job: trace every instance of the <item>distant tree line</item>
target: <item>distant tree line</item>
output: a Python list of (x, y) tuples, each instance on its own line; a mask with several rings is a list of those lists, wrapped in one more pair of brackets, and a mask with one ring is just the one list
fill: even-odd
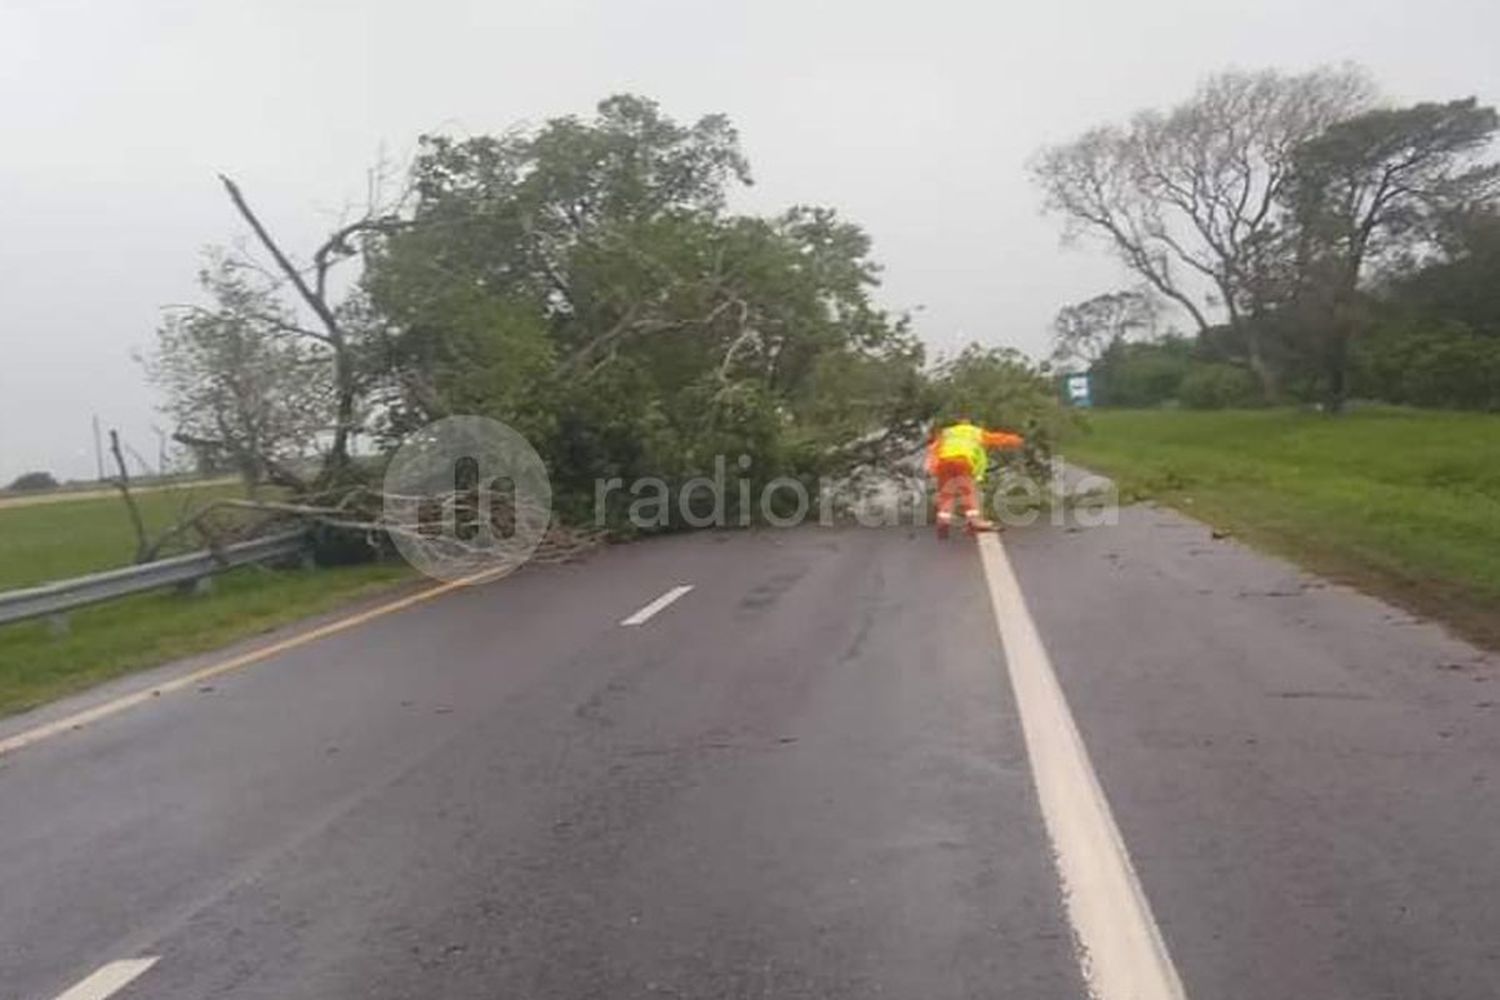
[(34, 471), (20, 474), (5, 487), (5, 492), (43, 492), (57, 489), (60, 485), (53, 475), (46, 471)]
[[(1041, 152), (1032, 165), (1048, 209), (1063, 218), (1066, 238), (1090, 238), (1106, 246), (1140, 281), (1138, 289), (1109, 293), (1061, 310), (1056, 325), (1056, 362), (1094, 371), (1099, 400), (1105, 404), (1229, 406), (1312, 400), (1337, 413), (1352, 396), (1425, 406), (1500, 409), (1500, 167), (1488, 155), (1500, 118), (1471, 98), (1394, 107), (1381, 104), (1363, 71), (1343, 67), (1301, 74), (1228, 72), (1212, 78), (1176, 108), (1143, 111), (1123, 125), (1103, 126)], [(1164, 306), (1189, 319), (1191, 332), (1162, 334), (1158, 324)]]

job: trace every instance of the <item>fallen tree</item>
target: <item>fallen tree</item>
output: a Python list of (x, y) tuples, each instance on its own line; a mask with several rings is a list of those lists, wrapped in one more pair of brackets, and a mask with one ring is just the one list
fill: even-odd
[[(624, 505), (593, 510), (598, 481), (657, 478), (673, 488), (733, 461), (755, 488), (788, 477), (810, 488), (894, 465), (914, 453), (951, 392), (995, 393), (1025, 387), (1024, 400), (993, 415), (1028, 430), (1041, 448), (1056, 428), (1044, 378), (1017, 355), (970, 354), (932, 370), (908, 318), (885, 311), (872, 298), (880, 275), (867, 234), (829, 209), (800, 206), (767, 218), (727, 210), (730, 188), (750, 180), (735, 130), (719, 115), (680, 125), (642, 97), (621, 96), (602, 101), (594, 118), (557, 118), (531, 130), (468, 138), (424, 137), (395, 198), (372, 197), (354, 221), (339, 225), (301, 265), (286, 251), (236, 182), (220, 181), (267, 263), (245, 250), (222, 254), (204, 276), (209, 305), (186, 307), (164, 326), (156, 363), (183, 441), (227, 453), (250, 485), (267, 484), (266, 494), (210, 506), (169, 529), (175, 539), (201, 532), (223, 510), (305, 520), (353, 552), (392, 530), (378, 486), (387, 456), (412, 431), (446, 415), (471, 414), (498, 419), (524, 436), (545, 461), (561, 534), (548, 540), (559, 551), (594, 540), (593, 526), (625, 527)], [(248, 381), (235, 360), (248, 358), (265, 378)], [(346, 282), (333, 281), (333, 270), (347, 261), (358, 269)]]

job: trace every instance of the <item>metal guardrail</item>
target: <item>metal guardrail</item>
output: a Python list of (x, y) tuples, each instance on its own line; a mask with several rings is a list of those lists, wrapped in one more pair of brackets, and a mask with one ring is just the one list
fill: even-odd
[(202, 550), (151, 562), (45, 584), (31, 588), (0, 592), (0, 625), (45, 616), (61, 616), (73, 609), (167, 586), (193, 583), (237, 566), (298, 557), (308, 552), (309, 539), (304, 531), (295, 531), (233, 544), (218, 550)]

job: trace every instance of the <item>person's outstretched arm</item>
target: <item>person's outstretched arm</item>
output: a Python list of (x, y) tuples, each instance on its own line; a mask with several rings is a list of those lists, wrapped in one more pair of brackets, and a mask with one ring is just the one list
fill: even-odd
[(984, 430), (983, 435), (983, 445), (986, 449), (1001, 450), (1020, 450), (1024, 445), (1024, 438), (1020, 435), (1006, 431)]

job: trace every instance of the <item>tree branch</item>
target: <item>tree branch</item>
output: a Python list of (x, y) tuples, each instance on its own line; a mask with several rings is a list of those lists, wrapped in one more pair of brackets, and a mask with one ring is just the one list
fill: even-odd
[(124, 458), (117, 430), (111, 429), (109, 433), (110, 449), (116, 463), (117, 475), (114, 484), (120, 492), (127, 509), (137, 541), (136, 562), (144, 562), (148, 557), (149, 547), (142, 517), (130, 489), (128, 472)]
[(342, 333), (336, 318), (322, 296), (309, 287), (303, 276), (286, 256), (249, 206), (237, 184), (225, 175), (219, 174), (220, 179), (234, 205), (252, 229), (266, 250), (270, 253), (280, 269), (324, 325), (333, 341), (341, 341)]

